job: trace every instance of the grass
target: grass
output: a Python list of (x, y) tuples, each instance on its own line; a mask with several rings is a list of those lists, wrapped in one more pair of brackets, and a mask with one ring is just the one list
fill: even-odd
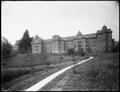
[[(33, 72), (32, 76), (31, 74), (27, 74), (22, 76), (20, 76), (17, 78), (13, 80), (6, 84), (9, 86), (8, 90), (11, 91), (22, 91), (28, 88), (37, 83), (48, 76), (58, 71), (58, 70), (64, 68), (62, 67), (54, 67), (56, 68), (51, 68), (47, 70), (47, 68), (45, 71), (45, 69), (42, 71)], [(13, 86), (10, 86), (11, 85)]]
[(29, 56), (25, 54), (21, 55), (23, 54), (18, 54), (17, 56), (9, 58), (4, 61), (5, 63), (1, 66), (6, 69), (7, 68), (14, 68), (23, 67), (21, 68), (27, 67), (31, 67), (31, 62), (32, 64), (32, 66), (38, 66), (42, 65), (57, 64), (58, 63), (70, 61), (72, 58), (71, 56), (60, 54), (30, 54)]
[[(18, 77), (30, 74), (31, 72), (35, 73), (35, 72), (48, 70), (48, 69), (57, 67), (62, 66), (68, 65), (66, 61), (70, 61), (72, 58), (69, 56), (61, 54), (57, 55), (59, 54), (38, 54), (34, 55), (30, 54), (28, 57), (26, 54), (22, 55), (18, 54), (20, 55), (13, 57), (6, 60), (6, 64), (2, 65), (1, 78), (2, 76), (1, 83), (3, 88), (6, 89), (10, 87), (11, 85), (8, 84), (12, 83), (10, 82), (15, 80), (15, 83), (17, 83), (16, 80)], [(63, 61), (66, 64), (62, 64)], [(32, 63), (32, 69), (31, 66), (31, 61)], [(26, 78), (22, 77), (24, 78), (20, 80), (22, 80)], [(53, 66), (56, 65), (58, 66)]]
[(18, 54), (20, 55), (18, 55), (14, 57), (12, 57), (6, 60), (6, 64), (2, 67), (7, 68), (21, 67), (30, 67), (31, 65), (31, 61), (33, 66), (40, 65), (44, 65), (49, 64), (49, 61), (46, 60), (47, 56), (48, 55), (41, 55), (43, 54), (36, 55), (38, 54), (34, 55), (30, 54), (28, 57), (26, 54), (22, 55)]
[(100, 53), (102, 54), (97, 54), (94, 59), (76, 67), (74, 71), (74, 76), (72, 72), (71, 73), (71, 78), (70, 76), (69, 80), (63, 89), (63, 90), (72, 91), (118, 91), (119, 89), (119, 53)]
[[(48, 66), (37, 66), (39, 67), (34, 67), (32, 71), (31, 68), (27, 67), (29, 68), (20, 68), (22, 69), (17, 68), (13, 69), (15, 68), (11, 69), (12, 68), (8, 69), (3, 69), (1, 75), (1, 83), (4, 89), (10, 88), (8, 87), (12, 85), (7, 85), (9, 82), (13, 80), (13, 81), (18, 78), (20, 77), (18, 76), (22, 76), (27, 75), (38, 71), (42, 71), (45, 70), (43, 71), (50, 69)], [(24, 77), (23, 79), (25, 79)]]
[(38, 54), (34, 55), (36, 54), (30, 54), (28, 57), (26, 54), (22, 55), (18, 54), (20, 55), (18, 55), (14, 57), (12, 57), (8, 59), (7, 58), (5, 62), (7, 63), (3, 63), (5, 64), (1, 66), (4, 68), (10, 68), (25, 67), (30, 67), (31, 65), (31, 61), (32, 63), (33, 66), (44, 65), (48, 65), (52, 63), (52, 64), (57, 63), (58, 63), (71, 60), (72, 58), (69, 56), (60, 54), (56, 55), (58, 54)]
[[(100, 53), (96, 54), (90, 54), (86, 56), (94, 56), (95, 58), (87, 62), (82, 64), (75, 67), (74, 73), (73, 75), (73, 72), (68, 73), (71, 75), (66, 84), (64, 85), (63, 90), (64, 91), (118, 91), (119, 89), (119, 53)], [(14, 67), (21, 65), (22, 65), (22, 62), (29, 62), (27, 61), (21, 61), (21, 63), (17, 63), (12, 66), (13, 65), (11, 64), (12, 69), (6, 68), (9, 72), (7, 74), (7, 70), (6, 69), (6, 74), (9, 75), (9, 73), (14, 71), (13, 75), (18, 73), (22, 76), (20, 76), (11, 81), (7, 83), (8, 87), (11, 85), (13, 85), (13, 86), (9, 88), (12, 90), (21, 90), (27, 88), (41, 80), (51, 74), (59, 70), (64, 68), (58, 68), (58, 66), (54, 67), (53, 69), (49, 69), (50, 67), (44, 63), (44, 65), (43, 62), (41, 60), (45, 59), (46, 61), (50, 61), (51, 62), (50, 65), (55, 63), (64, 62), (71, 60), (71, 59), (69, 56), (57, 55), (52, 54), (54, 55), (49, 55), (48, 54), (47, 59), (43, 58), (43, 56), (41, 56), (43, 59), (38, 58), (39, 55), (34, 56), (32, 56), (37, 58), (35, 61), (33, 74), (35, 74), (32, 76), (26, 73), (30, 72), (30, 68), (28, 63), (28, 65), (23, 65), (22, 70), (21, 68), (22, 73), (20, 73), (20, 70)], [(63, 73), (63, 75), (59, 76), (54, 80), (52, 81), (52, 85), (50, 82), (50, 85), (46, 85), (42, 90), (48, 90), (54, 86), (55, 86), (56, 82), (60, 80), (61, 80), (64, 75)], [(40, 74), (45, 73), (41, 71), (47, 71), (46, 74), (42, 75)], [(12, 61), (10, 62), (12, 63), (14, 62), (15, 64), (15, 61)], [(38, 60), (40, 61), (39, 64), (37, 60)], [(42, 65), (40, 66), (39, 66), (41, 63), (42, 62)], [(16, 59), (16, 62), (18, 62), (17, 59)], [(12, 74), (13, 73), (10, 73), (11, 76)], [(62, 60), (61, 58), (62, 56)], [(25, 57), (24, 59), (26, 59)], [(5, 67), (4, 70), (5, 71)], [(6, 84), (5, 85), (6, 87)]]

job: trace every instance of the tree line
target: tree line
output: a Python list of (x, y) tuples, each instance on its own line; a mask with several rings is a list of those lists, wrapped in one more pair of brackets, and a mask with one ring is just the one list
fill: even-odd
[[(26, 30), (23, 35), (22, 39), (19, 41), (18, 46), (18, 53), (24, 54), (25, 53), (31, 53), (32, 49), (31, 43), (33, 38), (29, 36), (29, 34), (28, 30)], [(2, 59), (6, 59), (14, 55), (14, 51), (12, 46), (10, 42), (9, 43), (7, 39), (6, 38), (6, 42), (1, 42), (1, 53)]]

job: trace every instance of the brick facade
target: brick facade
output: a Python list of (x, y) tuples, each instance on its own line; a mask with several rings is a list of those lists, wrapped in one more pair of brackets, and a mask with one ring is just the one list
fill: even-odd
[(32, 43), (32, 51), (33, 55), (35, 53), (64, 53), (68, 50), (66, 49), (77, 47), (79, 42), (79, 44), (80, 44), (84, 51), (85, 52), (98, 52), (111, 51), (112, 49), (112, 33), (111, 29), (107, 29), (106, 25), (105, 27), (104, 25), (101, 30), (99, 30), (95, 33), (91, 34), (81, 35), (83, 34), (79, 31), (76, 36), (65, 37), (61, 37), (58, 35), (54, 35), (52, 39), (44, 40), (43, 40), (37, 36), (34, 39)]

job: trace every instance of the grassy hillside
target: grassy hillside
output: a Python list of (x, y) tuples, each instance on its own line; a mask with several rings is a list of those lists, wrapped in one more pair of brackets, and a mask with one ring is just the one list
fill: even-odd
[(68, 81), (66, 85), (63, 88), (63, 90), (76, 91), (118, 91), (119, 89), (119, 53), (110, 53), (108, 54), (103, 53), (99, 54), (94, 54), (95, 59), (88, 61), (89, 62), (83, 64), (76, 67), (74, 73), (75, 73), (74, 75), (71, 71), (71, 76)]
[[(61, 65), (62, 66), (67, 65), (67, 62), (66, 61), (70, 61), (71, 59), (71, 57), (66, 55), (58, 54), (35, 54), (37, 55), (33, 54), (35, 55), (31, 54), (30, 55), (22, 54), (24, 55), (20, 54), (14, 57), (12, 57), (6, 60), (6, 64), (4, 65), (2, 65), (2, 69), (1, 74), (2, 79), (0, 80), (2, 80), (1, 83), (4, 88), (8, 88), (8, 86), (6, 86), (6, 82), (7, 83), (12, 80), (14, 80), (14, 79), (19, 77), (20, 76), (27, 75), (25, 74), (30, 74), (31, 72), (35, 73), (35, 72), (47, 70), (53, 67), (57, 67)], [(65, 64), (60, 64), (60, 62), (66, 62)], [(31, 68), (31, 64), (32, 62), (32, 66)]]

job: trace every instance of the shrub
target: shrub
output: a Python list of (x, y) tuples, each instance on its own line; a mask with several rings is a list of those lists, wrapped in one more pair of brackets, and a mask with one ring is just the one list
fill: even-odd
[(68, 55), (73, 55), (74, 54), (74, 50), (75, 49), (71, 48), (69, 49), (68, 50)]
[(2, 85), (3, 84), (17, 77), (25, 74), (30, 73), (30, 70), (4, 70), (3, 72), (2, 70), (1, 81)]
[(81, 56), (84, 56), (85, 54), (85, 52), (83, 52), (82, 51)]

